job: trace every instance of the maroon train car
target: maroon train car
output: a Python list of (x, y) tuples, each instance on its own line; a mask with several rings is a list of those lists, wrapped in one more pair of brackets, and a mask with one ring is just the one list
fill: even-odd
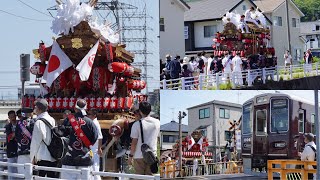
[(245, 168), (245, 173), (252, 170), (252, 168), (259, 168), (260, 171), (267, 167), (267, 160), (278, 159), (298, 159), (298, 152), (303, 150), (304, 144), (303, 134), (309, 132), (315, 133), (314, 112), (315, 109), (313, 103), (307, 102), (304, 100), (284, 94), (277, 93), (275, 94), (264, 94), (256, 96), (243, 104), (242, 127), (241, 136), (242, 146), (242, 156)]

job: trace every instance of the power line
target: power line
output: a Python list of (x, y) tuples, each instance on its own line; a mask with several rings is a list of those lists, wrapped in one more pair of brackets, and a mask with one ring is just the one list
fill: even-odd
[(30, 18), (17, 15), (6, 11), (0, 9), (0, 12), (2, 12), (10, 15), (24, 19), (35, 21), (42, 21), (40, 22), (47, 21), (52, 21), (50, 20), (43, 20)]
[(51, 16), (36, 9), (31, 6), (20, 0), (18, 0), (18, 1), (32, 9), (36, 11), (49, 17), (53, 17)]

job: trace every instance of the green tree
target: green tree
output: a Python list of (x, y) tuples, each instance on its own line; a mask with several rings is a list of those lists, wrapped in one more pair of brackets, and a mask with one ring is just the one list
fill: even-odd
[(298, 7), (305, 15), (305, 16), (301, 18), (302, 23), (303, 22), (308, 21), (315, 21), (320, 19), (320, 1), (318, 0), (294, 0), (294, 2)]

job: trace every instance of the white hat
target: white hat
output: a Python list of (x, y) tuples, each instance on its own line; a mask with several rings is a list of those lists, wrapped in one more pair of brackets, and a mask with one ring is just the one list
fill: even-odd
[(188, 57), (184, 57), (183, 60), (183, 62), (184, 64), (189, 63), (189, 58)]
[(169, 53), (168, 55), (167, 53), (166, 58), (171, 57)]

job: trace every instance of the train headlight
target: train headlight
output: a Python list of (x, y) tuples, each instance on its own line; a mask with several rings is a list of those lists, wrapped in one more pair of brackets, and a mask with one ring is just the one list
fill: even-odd
[(286, 147), (286, 143), (284, 142), (277, 142), (279, 143), (275, 143), (274, 146), (276, 148), (282, 148)]

